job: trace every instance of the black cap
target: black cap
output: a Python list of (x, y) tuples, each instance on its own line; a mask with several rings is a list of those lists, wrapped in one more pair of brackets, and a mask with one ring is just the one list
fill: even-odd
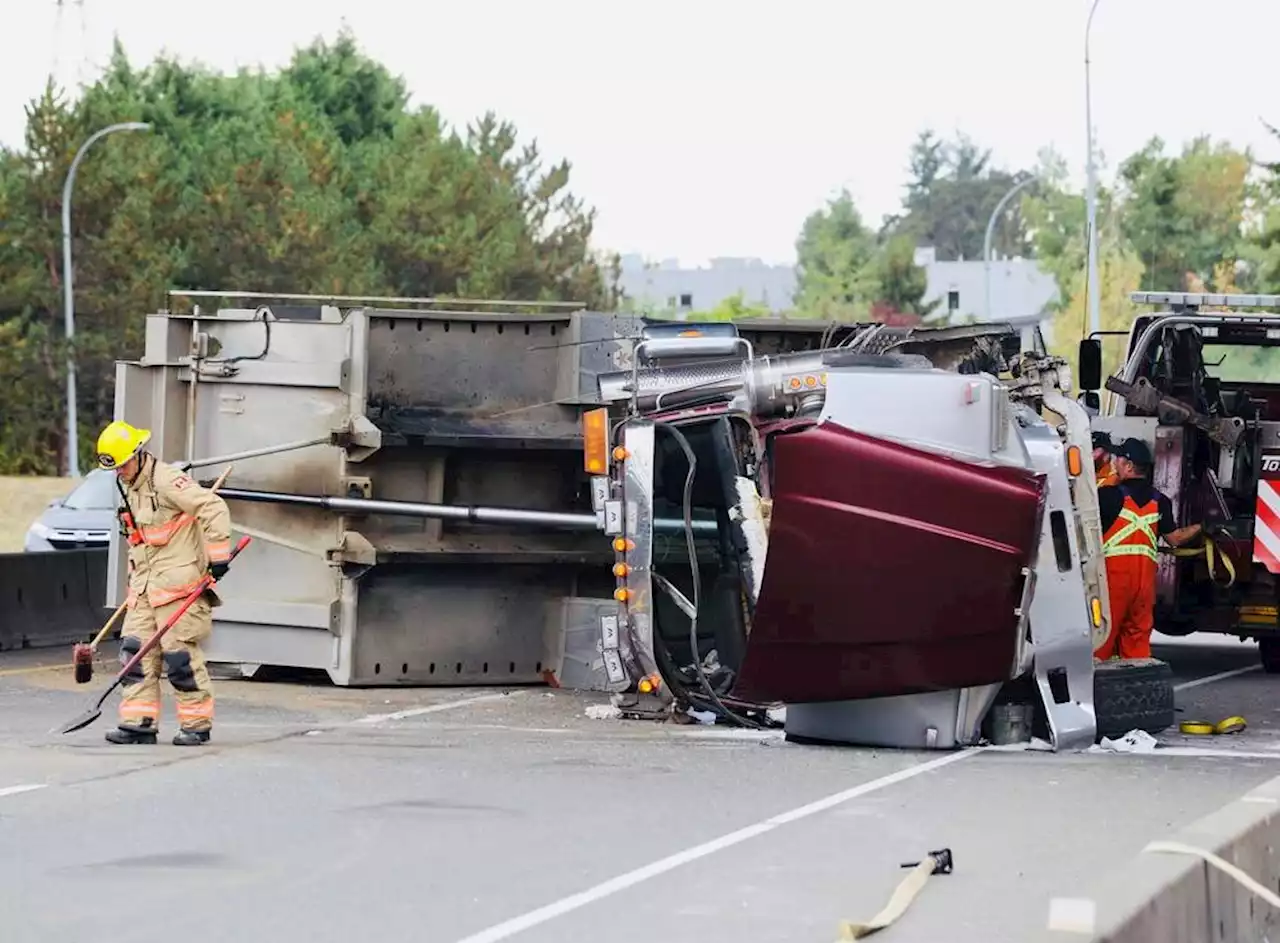
[(1113, 449), (1112, 454), (1117, 457), (1125, 458), (1140, 466), (1149, 467), (1153, 464), (1153, 458), (1150, 448), (1143, 441), (1136, 438), (1128, 438)]
[(1099, 430), (1092, 433), (1092, 448), (1103, 448), (1110, 451), (1114, 448), (1113, 443), (1108, 432)]

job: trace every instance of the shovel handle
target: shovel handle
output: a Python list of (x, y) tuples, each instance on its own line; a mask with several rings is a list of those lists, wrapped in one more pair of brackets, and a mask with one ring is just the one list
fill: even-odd
[[(143, 657), (157, 645), (163, 636), (182, 616), (206, 590), (216, 582), (211, 574), (206, 573), (189, 595), (184, 600), (182, 605), (166, 622), (139, 650), (122, 668), (115, 679), (118, 684), (140, 661)], [(248, 535), (243, 535), (230, 554), (228, 562), (234, 559), (252, 540)]]
[(115, 611), (103, 626), (99, 633), (93, 640), (90, 645), (91, 651), (96, 651), (99, 646), (112, 627), (126, 609), (128, 600), (126, 598)]

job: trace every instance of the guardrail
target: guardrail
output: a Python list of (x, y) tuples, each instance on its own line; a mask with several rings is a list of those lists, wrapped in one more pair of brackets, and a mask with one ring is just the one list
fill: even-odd
[(105, 606), (108, 552), (105, 548), (34, 553), (0, 553), (0, 650), (53, 647), (87, 640), (99, 630), (111, 612)]
[(1151, 843), (1136, 859), (1112, 874), (1104, 892), (1097, 900), (1054, 901), (1048, 939), (1118, 943), (1250, 943), (1280, 939), (1280, 811), (1280, 778), (1275, 778), (1163, 841)]

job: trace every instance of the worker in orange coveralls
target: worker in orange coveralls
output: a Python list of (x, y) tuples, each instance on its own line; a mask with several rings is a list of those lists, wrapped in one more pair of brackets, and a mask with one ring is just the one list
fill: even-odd
[(1157, 542), (1161, 536), (1172, 547), (1181, 546), (1203, 532), (1200, 523), (1178, 528), (1170, 499), (1151, 485), (1146, 479), (1154, 463), (1150, 449), (1143, 441), (1131, 438), (1110, 450), (1118, 483), (1099, 487), (1098, 493), (1111, 614), (1111, 626), (1108, 638), (1093, 654), (1100, 659), (1114, 658), (1133, 659), (1151, 657), (1150, 638), (1153, 628), (1158, 563)]
[(1116, 474), (1111, 458), (1111, 452), (1114, 446), (1108, 433), (1104, 431), (1096, 431), (1092, 433), (1093, 456), (1097, 486), (1100, 487), (1117, 484), (1119, 480)]

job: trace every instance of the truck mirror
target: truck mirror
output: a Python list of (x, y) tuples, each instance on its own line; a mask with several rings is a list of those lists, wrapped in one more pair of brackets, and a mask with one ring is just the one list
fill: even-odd
[(1102, 387), (1102, 357), (1101, 340), (1096, 338), (1085, 338), (1080, 341), (1078, 352), (1078, 365), (1079, 385), (1080, 389), (1088, 391), (1096, 391)]

